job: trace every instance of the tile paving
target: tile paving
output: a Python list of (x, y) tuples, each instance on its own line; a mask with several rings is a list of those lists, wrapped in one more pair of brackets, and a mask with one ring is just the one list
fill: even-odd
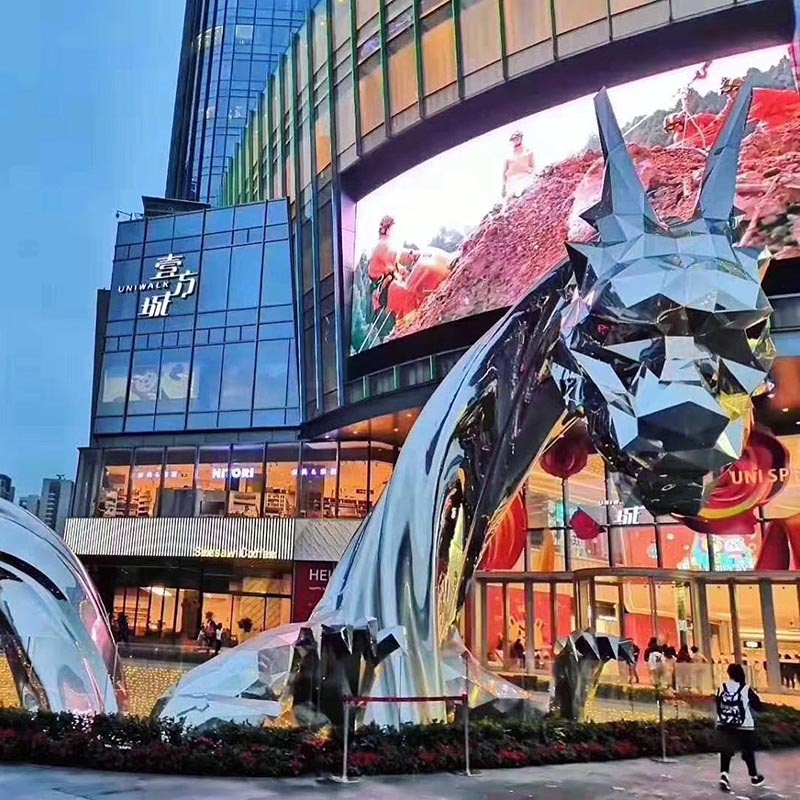
[[(218, 800), (307, 800), (329, 797), (339, 800), (438, 800), (602, 800), (706, 800), (719, 795), (716, 786), (716, 758), (704, 756), (681, 759), (676, 763), (664, 765), (645, 760), (636, 761), (488, 771), (472, 778), (446, 774), (423, 776), (369, 778), (352, 785), (328, 784), (309, 778), (289, 780), (196, 778), (175, 776), (119, 774), (32, 766), (0, 765), (0, 799), (5, 800), (195, 800), (200, 797)], [(761, 755), (760, 767), (768, 778), (767, 786), (755, 789), (749, 786), (743, 765), (737, 761), (733, 767), (734, 797), (750, 800), (800, 800), (800, 751)]]

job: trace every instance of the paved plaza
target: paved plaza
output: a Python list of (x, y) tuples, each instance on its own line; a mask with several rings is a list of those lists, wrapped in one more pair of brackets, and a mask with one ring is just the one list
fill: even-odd
[[(470, 778), (444, 774), (430, 776), (370, 778), (353, 785), (325, 784), (309, 778), (291, 780), (221, 779), (120, 774), (29, 766), (0, 766), (0, 789), (7, 800), (195, 800), (202, 797), (217, 800), (269, 800), (274, 797), (295, 800), (328, 797), (346, 800), (490, 800), (622, 800), (626, 798), (648, 798), (652, 800), (704, 800), (716, 796), (717, 761), (713, 756), (684, 758), (674, 764), (662, 765), (647, 760), (492, 771)], [(761, 755), (760, 767), (768, 777), (767, 786), (757, 789), (751, 788), (746, 780), (743, 765), (738, 760), (733, 769), (734, 797), (767, 800), (798, 800), (800, 796), (800, 752)]]

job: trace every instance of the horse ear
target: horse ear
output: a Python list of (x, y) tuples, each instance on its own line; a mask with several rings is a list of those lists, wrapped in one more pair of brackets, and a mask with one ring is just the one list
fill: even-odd
[(604, 88), (594, 97), (594, 103), (602, 149), (605, 159), (605, 170), (601, 201), (582, 215), (584, 220), (596, 227), (598, 221), (605, 217), (614, 216), (627, 218), (626, 222), (641, 223), (645, 220), (655, 225), (658, 224), (657, 218), (639, 178), (629, 153), (606, 91)]
[(749, 84), (740, 88), (724, 123), (719, 132), (708, 156), (695, 211), (695, 217), (718, 222), (729, 222), (735, 213), (734, 204), (739, 155), (751, 104), (753, 91)]

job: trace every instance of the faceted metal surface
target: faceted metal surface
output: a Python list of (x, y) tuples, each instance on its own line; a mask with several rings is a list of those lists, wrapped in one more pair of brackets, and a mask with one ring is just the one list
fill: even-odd
[(24, 510), (5, 501), (0, 501), (0, 645), (10, 668), (22, 706), (30, 710), (70, 711), (78, 713), (113, 713), (126, 710), (126, 693), (114, 642), (101, 601), (79, 561), (57, 536), (39, 520)]
[(554, 352), (554, 373), (573, 413), (585, 415), (592, 442), (613, 469), (621, 496), (627, 505), (643, 504), (654, 513), (698, 514), (719, 474), (741, 455), (752, 418), (751, 396), (763, 386), (774, 357), (768, 322), (772, 309), (760, 283), (760, 268), (767, 254), (734, 246), (735, 217), (734, 200), (738, 154), (752, 92), (741, 90), (707, 162), (694, 217), (686, 222), (663, 222), (657, 219), (637, 174), (604, 91), (595, 100), (606, 166), (602, 200), (583, 217), (598, 229), (598, 243), (569, 247), (576, 279), (572, 297), (561, 312), (561, 336)]
[(554, 662), (554, 689), (552, 699), (552, 707), (564, 718), (580, 721), (584, 719), (586, 705), (596, 690), (603, 668), (608, 661), (615, 660), (631, 665), (637, 662), (631, 641), (589, 630), (573, 632), (564, 643)]
[[(447, 694), (460, 667), (448, 656), (473, 571), (536, 458), (562, 425), (583, 415), (595, 446), (615, 472), (625, 501), (660, 513), (697, 514), (716, 477), (741, 456), (752, 412), (751, 398), (763, 384), (774, 354), (768, 325), (771, 308), (760, 286), (758, 253), (735, 246), (734, 192), (738, 152), (751, 93), (742, 89), (709, 159), (695, 215), (689, 222), (659, 221), (642, 187), (604, 91), (595, 98), (606, 164), (602, 201), (585, 216), (598, 229), (598, 243), (570, 247), (571, 259), (538, 285), (471, 348), (440, 384), (409, 434), (384, 493), (351, 542), (309, 622), (282, 629), (299, 643), (277, 663), (268, 653), (283, 646), (268, 632), (245, 644), (257, 686), (283, 686), (270, 697), (284, 708), (302, 706), (316, 692), (318, 709), (341, 707), (339, 692), (378, 697), (429, 697)], [(227, 687), (238, 660), (233, 651), (188, 674), (171, 693), (160, 712), (165, 716), (212, 717), (230, 697), (244, 698), (242, 684), (223, 693), (218, 707), (198, 710), (203, 698), (194, 673), (207, 677), (207, 687)], [(388, 724), (444, 718), (444, 704), (368, 705), (362, 719)], [(354, 649), (354, 631), (367, 629), (382, 654), (376, 661), (363, 646)], [(481, 684), (489, 697), (515, 696), (516, 689), (493, 677)], [(264, 719), (276, 718), (275, 710), (264, 704)]]

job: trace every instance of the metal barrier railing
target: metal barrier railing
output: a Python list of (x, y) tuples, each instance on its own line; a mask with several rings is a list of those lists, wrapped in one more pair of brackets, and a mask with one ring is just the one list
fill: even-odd
[(350, 707), (365, 707), (370, 703), (395, 703), (399, 704), (408, 703), (443, 702), (460, 703), (463, 708), (465, 763), (464, 776), (472, 777), (470, 765), (470, 739), (469, 708), (468, 696), (466, 692), (459, 695), (424, 696), (398, 697), (352, 697), (344, 698), (344, 720), (342, 772), (341, 776), (331, 776), (331, 780), (340, 783), (355, 783), (358, 779), (348, 777), (349, 746), (350, 732)]

